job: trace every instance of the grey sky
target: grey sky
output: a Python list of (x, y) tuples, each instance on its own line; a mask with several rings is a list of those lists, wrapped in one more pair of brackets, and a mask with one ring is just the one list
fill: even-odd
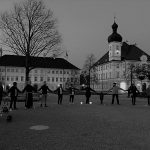
[[(115, 13), (117, 18), (116, 22), (118, 25), (118, 31), (122, 36), (124, 41), (128, 40), (130, 44), (137, 43), (137, 46), (149, 54), (150, 54), (149, 48), (150, 38), (150, 1), (148, 0), (88, 0), (44, 0), (46, 4), (47, 8), (51, 8), (54, 12), (54, 14), (58, 20), (59, 30), (63, 37), (63, 43), (67, 50), (68, 50), (69, 58), (68, 60), (78, 67), (82, 68), (84, 62), (86, 57), (89, 53), (93, 53), (98, 60), (104, 53), (106, 53), (108, 49), (107, 37), (112, 33), (111, 25), (113, 24), (113, 18)], [(13, 2), (18, 2), (23, 0), (0, 0), (0, 11), (9, 10), (12, 6)]]

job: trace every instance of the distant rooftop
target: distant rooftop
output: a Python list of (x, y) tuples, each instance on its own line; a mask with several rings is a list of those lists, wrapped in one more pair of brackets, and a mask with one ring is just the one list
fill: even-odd
[[(31, 67), (40, 68), (50, 68), (67, 69), (74, 69), (79, 70), (79, 68), (78, 68), (66, 60), (62, 58), (54, 58), (56, 59), (49, 57), (30, 57), (30, 65)], [(0, 58), (0, 66), (4, 66), (19, 67), (25, 67), (25, 56), (11, 55), (5, 55), (1, 57)]]
[[(150, 61), (150, 56), (142, 50), (135, 45), (130, 45), (125, 42), (122, 43), (121, 52), (121, 59), (122, 61), (125, 60), (142, 61), (140, 59), (142, 55), (146, 55), (147, 57), (147, 61)], [(96, 65), (101, 64), (99, 65), (109, 62), (109, 51), (103, 55), (95, 64)]]

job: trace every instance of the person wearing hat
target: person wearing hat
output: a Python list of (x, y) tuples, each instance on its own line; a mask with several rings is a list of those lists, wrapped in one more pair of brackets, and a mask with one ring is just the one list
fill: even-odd
[(18, 109), (16, 107), (16, 103), (18, 95), (18, 92), (22, 93), (21, 92), (17, 87), (17, 82), (13, 82), (13, 86), (8, 90), (8, 93), (10, 93), (11, 101), (10, 100), (10, 105), (9, 109), (12, 110), (12, 106), (14, 103), (14, 109)]
[(119, 90), (127, 91), (123, 89), (118, 86), (117, 87), (116, 81), (114, 84), (113, 82), (113, 87), (112, 88), (108, 90), (109, 91), (107, 92), (112, 91), (112, 103), (110, 104), (114, 104), (114, 100), (116, 96), (117, 104), (120, 105), (119, 100), (119, 95), (118, 97)]

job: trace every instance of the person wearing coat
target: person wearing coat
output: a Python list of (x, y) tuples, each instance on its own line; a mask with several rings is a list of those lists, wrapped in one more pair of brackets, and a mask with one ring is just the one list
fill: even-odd
[(90, 89), (90, 85), (86, 85), (88, 86), (84, 88), (81, 90), (85, 90), (86, 102), (86, 104), (89, 104), (89, 102), (91, 95), (91, 91), (95, 92), (96, 94), (96, 91), (91, 88)]
[(137, 93), (139, 93), (138, 89), (137, 88), (134, 84), (132, 84), (130, 90), (132, 101), (132, 105), (135, 105)]
[(22, 93), (26, 92), (26, 97), (25, 106), (27, 109), (32, 108), (33, 108), (33, 93), (35, 90), (33, 86), (32, 86), (30, 81), (28, 81), (27, 84), (23, 90)]
[(40, 106), (42, 107), (43, 100), (44, 98), (45, 106), (45, 107), (49, 107), (47, 105), (47, 93), (48, 91), (52, 93), (52, 92), (49, 88), (46, 83), (46, 81), (44, 81), (44, 83), (40, 88), (38, 91), (42, 90), (42, 94), (41, 105)]
[(62, 87), (62, 85), (61, 83), (57, 89), (53, 91), (55, 93), (56, 92), (58, 96), (58, 104), (62, 104), (63, 94), (64, 91)]
[(12, 106), (14, 103), (14, 109), (18, 109), (16, 107), (16, 103), (19, 91), (21, 94), (21, 92), (17, 87), (17, 82), (13, 82), (13, 86), (8, 90), (8, 93), (10, 93), (11, 101), (10, 100), (10, 105), (9, 109), (12, 110)]
[(148, 103), (149, 106), (150, 104), (150, 84), (146, 90), (146, 92)]
[(108, 92), (112, 90), (112, 103), (110, 104), (114, 104), (114, 100), (116, 96), (117, 104), (120, 105), (119, 100), (119, 95), (118, 97), (119, 91), (120, 90), (127, 91), (123, 89), (116, 85), (116, 83), (113, 83), (113, 87), (112, 88), (108, 90)]
[(80, 90), (76, 88), (73, 86), (73, 84), (71, 84), (71, 86), (67, 89), (69, 92), (70, 96), (69, 101), (70, 103), (74, 103), (74, 99), (75, 91)]

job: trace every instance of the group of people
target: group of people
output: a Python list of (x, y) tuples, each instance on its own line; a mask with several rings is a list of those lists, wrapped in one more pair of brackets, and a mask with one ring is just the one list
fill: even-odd
[[(89, 104), (90, 99), (92, 92), (93, 92), (98, 95), (100, 95), (100, 100), (102, 105), (103, 103), (104, 95), (109, 93), (111, 90), (112, 94), (112, 100), (111, 104), (115, 104), (114, 103), (115, 97), (118, 105), (120, 105), (119, 100), (119, 90), (126, 91), (128, 91), (128, 94), (129, 92), (132, 99), (132, 105), (135, 105), (136, 101), (137, 93), (139, 93), (139, 91), (134, 84), (131, 85), (128, 90), (125, 90), (121, 88), (115, 83), (113, 83), (113, 87), (108, 90), (105, 94), (102, 92), (99, 93), (97, 92), (88, 85), (87, 86), (80, 89), (75, 88), (71, 83), (71, 87), (67, 88), (64, 90), (61, 84), (59, 86), (56, 90), (52, 91), (47, 85), (45, 80), (44, 83), (38, 90), (39, 92), (40, 90), (42, 95), (41, 98), (41, 102), (40, 106), (42, 107), (43, 106), (47, 107), (47, 96), (48, 92), (53, 93), (58, 95), (58, 104), (62, 104), (63, 96), (64, 92), (69, 92), (70, 97), (69, 100), (70, 103), (74, 103), (74, 99), (75, 91), (81, 91), (81, 90), (85, 91), (86, 100), (86, 104)], [(13, 109), (17, 109), (16, 104), (18, 93), (26, 93), (25, 107), (29, 109), (29, 108), (33, 108), (33, 92), (36, 92), (35, 88), (32, 86), (30, 81), (28, 81), (24, 89), (21, 91), (18, 89), (17, 84), (18, 83), (14, 82), (12, 87), (7, 91), (7, 94), (11, 93), (10, 94), (11, 99), (10, 101), (10, 105), (9, 107), (11, 110), (13, 105)], [(1, 103), (4, 91), (3, 88), (2, 83), (0, 83), (0, 106), (1, 104)], [(150, 105), (150, 85), (149, 85), (146, 91), (148, 99), (148, 105)]]

